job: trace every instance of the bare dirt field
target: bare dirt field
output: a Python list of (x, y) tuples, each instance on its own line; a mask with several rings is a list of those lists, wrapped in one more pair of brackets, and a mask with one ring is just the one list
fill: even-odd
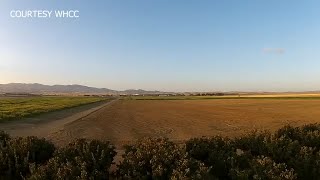
[(213, 100), (119, 100), (85, 117), (67, 124), (61, 129), (48, 137), (58, 144), (62, 145), (75, 138), (93, 138), (110, 140), (117, 145), (124, 144), (145, 136), (163, 136), (178, 141), (185, 140), (194, 137), (220, 135), (234, 137), (244, 133), (255, 129), (262, 130), (275, 130), (283, 125), (290, 124), (294, 126), (302, 125), (308, 123), (313, 123), (320, 122), (320, 99), (311, 100), (297, 99), (217, 99)]

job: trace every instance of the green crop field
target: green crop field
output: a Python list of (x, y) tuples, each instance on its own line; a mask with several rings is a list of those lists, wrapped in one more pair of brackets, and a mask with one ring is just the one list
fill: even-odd
[(28, 117), (47, 112), (50, 112), (63, 109), (68, 108), (74, 107), (82, 105), (101, 101), (106, 100), (105, 98), (93, 97), (24, 97), (22, 98), (0, 98), (0, 122), (2, 121), (20, 119), (26, 117)]

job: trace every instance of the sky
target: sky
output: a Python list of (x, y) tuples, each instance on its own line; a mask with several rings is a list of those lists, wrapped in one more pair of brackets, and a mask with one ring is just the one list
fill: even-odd
[[(39, 83), (51, 85), (56, 84), (79, 84), (97, 87), (103, 87), (117, 90), (132, 89), (139, 89), (169, 91), (299, 91), (320, 90), (320, 10), (320, 1), (280, 0), (200, 0), (122, 0), (91, 1), (81, 0), (52, 0), (48, 1), (36, 0), (0, 0), (0, 83)], [(80, 18), (12, 18), (9, 13), (14, 11), (34, 10), (79, 10)]]

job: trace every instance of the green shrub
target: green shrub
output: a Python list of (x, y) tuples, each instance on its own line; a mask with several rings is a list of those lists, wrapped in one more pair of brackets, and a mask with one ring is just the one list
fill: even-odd
[(299, 141), (290, 139), (283, 137), (281, 137), (277, 139), (273, 139), (272, 143), (268, 143), (269, 153), (273, 160), (279, 163), (282, 163), (293, 164), (293, 157), (295, 157), (295, 155), (299, 153), (301, 145), (300, 145)]
[(9, 134), (5, 133), (4, 131), (0, 131), (0, 148), (3, 147), (5, 147), (7, 145), (7, 141), (11, 139), (10, 138)]
[(309, 124), (301, 127), (284, 126), (284, 127), (279, 129), (274, 135), (275, 139), (284, 138), (290, 139), (294, 141), (298, 141), (302, 146), (317, 147), (315, 148), (320, 149), (320, 124)]
[(146, 138), (138, 141), (135, 145), (125, 147), (125, 153), (123, 156), (124, 159), (118, 167), (117, 176), (126, 179), (201, 179), (205, 177), (207, 173), (208, 169), (203, 164), (198, 161), (189, 157), (186, 153), (185, 148), (177, 145), (167, 139), (161, 138), (154, 139), (150, 138)]
[(54, 145), (50, 142), (44, 139), (40, 139), (36, 137), (28, 137), (24, 138), (20, 137), (19, 138), (15, 138), (8, 140), (6, 146), (0, 148), (0, 176), (3, 178), (15, 179), (19, 179), (29, 175), (30, 171), (29, 168), (29, 164), (32, 163), (37, 164), (37, 165), (45, 162), (52, 157), (53, 153), (54, 153), (55, 149)]
[(292, 168), (295, 169), (299, 179), (318, 179), (320, 176), (320, 170), (319, 172), (320, 166), (320, 153), (316, 148), (304, 146), (300, 148), (298, 153), (293, 157), (289, 161)]
[(301, 139), (301, 129), (297, 127), (293, 127), (289, 125), (287, 125), (281, 128), (276, 131), (274, 136), (276, 137), (274, 138), (281, 138), (281, 137), (300, 141)]
[(287, 179), (288, 180), (292, 180), (297, 178), (297, 175), (295, 174), (293, 169), (287, 169), (287, 165), (284, 163), (276, 163), (271, 159), (267, 157), (261, 156), (263, 157), (258, 157), (252, 161), (251, 167), (253, 172), (253, 179), (258, 179), (283, 180)]
[(111, 145), (108, 141), (102, 141), (94, 140), (88, 141), (84, 139), (79, 139), (69, 144), (67, 147), (65, 147), (57, 150), (53, 158), (49, 160), (47, 164), (39, 167), (34, 167), (33, 172), (34, 172), (30, 179), (95, 179), (109, 179), (109, 169), (112, 163), (113, 159), (116, 154), (115, 147)]
[(190, 179), (194, 180), (199, 179), (214, 179), (214, 177), (209, 174), (210, 168), (207, 167), (202, 163), (192, 158), (188, 157), (181, 158), (183, 159), (178, 160), (177, 165), (175, 169), (173, 169), (170, 179), (175, 180), (179, 180), (183, 179), (185, 180)]
[(293, 169), (287, 169), (287, 165), (283, 163), (279, 164), (275, 163), (271, 158), (263, 156), (258, 156), (250, 162), (250, 168), (243, 170), (236, 169), (232, 169), (231, 172), (232, 179), (248, 179), (269, 180), (292, 180), (297, 179), (297, 173), (296, 175)]
[(253, 156), (266, 155), (268, 154), (268, 145), (271, 141), (271, 136), (270, 132), (265, 131), (263, 132), (254, 131), (252, 132), (247, 134), (247, 135), (235, 138), (233, 141), (233, 144), (235, 147), (244, 151), (249, 151)]
[(9, 140), (8, 147), (10, 151), (14, 152), (21, 157), (23, 157), (27, 155), (29, 156), (29, 162), (38, 164), (43, 163), (50, 159), (55, 151), (55, 147), (53, 143), (50, 142), (43, 138), (40, 138), (42, 139), (35, 137), (32, 136), (28, 137), (20, 137)]
[(192, 139), (186, 142), (187, 151), (190, 155), (192, 157), (204, 163), (206, 166), (210, 167), (210, 173), (212, 177), (219, 179), (230, 179), (230, 168), (237, 167), (243, 169), (249, 167), (249, 162), (253, 155), (242, 150), (237, 148), (237, 147), (233, 141), (227, 138), (223, 138), (218, 136), (219, 137), (205, 138), (198, 138)]
[(231, 140), (227, 138), (219, 137), (221, 136), (215, 136), (217, 137), (207, 138), (206, 137), (200, 138), (194, 138), (187, 141), (186, 142), (186, 151), (194, 158), (203, 162), (208, 163), (208, 159), (212, 151), (220, 150), (227, 151), (231, 151), (235, 150), (231, 143)]
[[(83, 161), (80, 160), (80, 158), (76, 158), (72, 161), (62, 159), (59, 157), (54, 157), (49, 160), (48, 160), (47, 164), (40, 166), (31, 165), (31, 169), (32, 175), (27, 179), (32, 180), (37, 180), (64, 179), (70, 179), (68, 180), (77, 179), (95, 179), (93, 178), (88, 176), (88, 171), (86, 168), (87, 164)], [(107, 176), (107, 172), (104, 172), (104, 176)], [(100, 179), (107, 179), (107, 177), (103, 178)]]
[(316, 123), (312, 124), (307, 124), (302, 126), (301, 128), (302, 132), (310, 132), (319, 131), (320, 129), (320, 124), (319, 123)]
[[(190, 155), (190, 156), (207, 164), (208, 164), (208, 160), (212, 146), (215, 146), (211, 144), (212, 140), (209, 138), (193, 138), (195, 139), (190, 139), (190, 140), (186, 142), (186, 150)], [(224, 141), (220, 141), (223, 143), (224, 145)]]

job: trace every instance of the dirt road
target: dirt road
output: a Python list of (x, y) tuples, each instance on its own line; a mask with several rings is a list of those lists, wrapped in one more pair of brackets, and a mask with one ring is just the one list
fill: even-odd
[(64, 128), (65, 125), (72, 122), (85, 117), (99, 110), (100, 109), (105, 107), (114, 102), (114, 101), (102, 102), (94, 103), (81, 106), (67, 109), (59, 111), (47, 113), (45, 114), (30, 118), (25, 118), (20, 120), (5, 122), (0, 123), (0, 130), (4, 130), (12, 136), (36, 136), (41, 137), (50, 138), (51, 134)]

